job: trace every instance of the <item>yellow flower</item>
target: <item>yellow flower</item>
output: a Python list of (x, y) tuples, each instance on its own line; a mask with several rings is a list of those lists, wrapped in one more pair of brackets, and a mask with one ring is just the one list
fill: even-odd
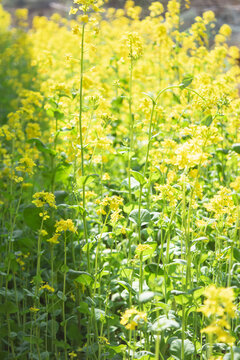
[(122, 41), (123, 45), (128, 49), (128, 56), (136, 60), (140, 57), (142, 56), (143, 50), (143, 44), (142, 40), (137, 32), (129, 32), (123, 36)]
[(230, 26), (226, 24), (225, 24), (223, 25), (222, 25), (219, 31), (219, 34), (224, 36), (226, 37), (230, 37), (232, 33), (232, 30)]
[(46, 220), (50, 218), (50, 216), (49, 216), (47, 211), (42, 211), (44, 212), (40, 212), (39, 215), (39, 216), (43, 218), (43, 220)]
[(135, 330), (136, 327), (144, 322), (147, 322), (147, 314), (144, 312), (140, 312), (134, 307), (131, 308), (126, 310), (123, 314), (121, 318), (120, 324), (125, 326), (126, 329), (131, 330)]
[(98, 338), (100, 342), (100, 343), (104, 345), (104, 344), (108, 344), (109, 345), (110, 344), (107, 338), (103, 336), (99, 336)]
[(148, 249), (151, 249), (151, 246), (147, 244), (139, 244), (136, 248), (136, 250), (134, 251), (138, 252), (142, 252)]
[(73, 7), (71, 7), (69, 13), (69, 15), (75, 15), (78, 11), (80, 9)]
[(115, 224), (120, 218), (123, 218), (123, 215), (121, 215), (121, 211), (123, 210), (120, 209), (118, 209), (112, 213), (110, 217), (111, 217), (111, 221)]
[(33, 199), (35, 199), (31, 202), (37, 206), (35, 207), (42, 207), (47, 204), (51, 207), (56, 208), (55, 199), (55, 197), (53, 193), (46, 192), (42, 191), (43, 192), (38, 192), (33, 195)]
[(150, 6), (149, 5), (150, 16), (153, 17), (158, 16), (163, 13), (164, 9), (163, 5), (158, 1), (154, 1), (156, 2), (152, 2)]
[(58, 244), (59, 243), (58, 239), (60, 235), (61, 234), (55, 234), (51, 237), (53, 238), (48, 239), (47, 242), (50, 242), (48, 243), (55, 245), (53, 244)]
[(76, 229), (72, 220), (71, 219), (63, 220), (63, 219), (55, 223), (56, 230), (56, 233), (59, 233), (63, 231), (69, 231), (75, 233), (76, 233), (77, 230)]
[(209, 23), (215, 20), (215, 15), (213, 11), (210, 10), (205, 12), (204, 11), (203, 16), (204, 22), (208, 24)]
[(41, 286), (40, 289), (40, 290), (44, 290), (44, 289), (48, 290), (48, 291), (53, 293), (53, 292), (56, 290), (47, 283), (46, 284)]
[(106, 181), (111, 179), (110, 178), (110, 177), (108, 173), (105, 173), (104, 175), (103, 173), (102, 180)]
[(216, 337), (218, 342), (222, 342), (227, 344), (233, 346), (235, 339), (234, 337), (230, 335), (227, 331), (231, 328), (230, 323), (231, 318), (234, 318), (235, 316), (236, 307), (233, 302), (234, 300), (234, 294), (232, 288), (217, 288), (214, 284), (206, 288), (204, 294), (206, 298), (204, 301), (204, 304), (198, 311), (202, 312), (206, 317), (212, 316), (212, 320), (210, 325), (200, 331), (209, 334), (210, 334)]
[(41, 236), (47, 236), (48, 234), (46, 230), (43, 229), (39, 232)]
[(205, 290), (204, 294), (206, 298), (205, 302), (204, 300), (204, 305), (198, 310), (202, 312), (203, 312), (206, 317), (213, 315), (223, 316), (227, 312), (228, 316), (233, 318), (235, 316), (236, 306), (233, 304), (234, 298), (233, 288), (216, 288), (216, 286), (215, 285), (211, 285)]
[(69, 352), (70, 359), (72, 359), (76, 357), (77, 357), (77, 352), (76, 354), (73, 350), (70, 354)]
[(37, 313), (40, 309), (39, 308), (31, 307), (29, 308), (30, 312)]

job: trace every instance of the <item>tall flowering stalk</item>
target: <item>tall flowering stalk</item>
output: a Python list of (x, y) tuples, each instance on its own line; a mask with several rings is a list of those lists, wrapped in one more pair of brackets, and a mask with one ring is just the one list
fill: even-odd
[(91, 0), (74, 0), (74, 4), (79, 5), (79, 7), (71, 7), (69, 14), (75, 14), (79, 11), (83, 14), (80, 18), (82, 25), (80, 29), (78, 25), (72, 29), (74, 34), (80, 35), (81, 39), (80, 69), (79, 97), (79, 132), (81, 160), (81, 174), (83, 179), (82, 184), (82, 191), (83, 211), (82, 215), (83, 219), (84, 234), (87, 245), (87, 265), (89, 273), (90, 271), (90, 252), (88, 234), (87, 228), (86, 213), (86, 182), (84, 179), (85, 174), (84, 161), (84, 153), (83, 130), (82, 118), (83, 108), (83, 88), (84, 66), (84, 53), (85, 33), (85, 29), (86, 25), (89, 21), (89, 14), (92, 10), (96, 12), (101, 11), (100, 7), (103, 3), (103, 1)]
[[(60, 234), (63, 233), (64, 235), (64, 263), (62, 267), (63, 277), (63, 284), (62, 305), (62, 316), (64, 332), (64, 340), (65, 346), (67, 343), (67, 334), (66, 321), (65, 312), (66, 292), (66, 275), (68, 271), (67, 262), (67, 231), (69, 231), (76, 234), (76, 230), (73, 223), (71, 219), (64, 220), (62, 219), (56, 223), (56, 234)], [(68, 358), (67, 353), (66, 346), (64, 352), (65, 356), (65, 360)]]
[(124, 49), (123, 50), (128, 56), (130, 60), (129, 69), (129, 95), (128, 99), (129, 109), (129, 139), (128, 162), (128, 172), (129, 194), (129, 200), (130, 202), (132, 197), (131, 190), (131, 160), (133, 155), (134, 147), (134, 115), (132, 111), (133, 99), (133, 71), (135, 62), (142, 56), (143, 51), (143, 47), (142, 40), (137, 32), (131, 32), (124, 35), (122, 40)]

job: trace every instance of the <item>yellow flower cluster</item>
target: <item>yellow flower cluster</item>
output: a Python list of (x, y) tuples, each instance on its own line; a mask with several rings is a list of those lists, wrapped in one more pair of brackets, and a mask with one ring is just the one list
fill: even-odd
[(31, 202), (37, 207), (44, 207), (44, 205), (48, 205), (51, 207), (56, 208), (55, 197), (53, 193), (42, 191), (43, 192), (38, 192), (33, 195), (33, 199), (35, 199)]
[(52, 287), (47, 283), (43, 285), (40, 287), (40, 290), (45, 290), (46, 289), (48, 291), (53, 293), (53, 292), (56, 290)]
[[(56, 222), (55, 226), (56, 228), (56, 232), (57, 234), (63, 232), (69, 231), (75, 233), (77, 231), (72, 220), (70, 219), (65, 220), (61, 219), (60, 221)], [(51, 242), (50, 239), (49, 242)]]
[(217, 337), (217, 341), (225, 343), (233, 346), (235, 339), (233, 336), (231, 336), (227, 330), (230, 330), (230, 319), (235, 317), (236, 313), (236, 307), (233, 302), (234, 302), (234, 293), (232, 288), (218, 288), (214, 285), (210, 285), (205, 291), (204, 294), (206, 298), (202, 307), (198, 311), (202, 312), (206, 317), (212, 318), (211, 324), (202, 330), (203, 333), (214, 335)]
[(124, 325), (126, 329), (131, 330), (135, 330), (135, 328), (139, 325), (144, 324), (142, 323), (147, 322), (147, 315), (145, 312), (141, 312), (139, 311), (134, 307), (131, 308), (126, 310), (122, 316), (121, 319), (120, 324)]
[[(122, 40), (123, 44), (122, 51), (131, 58), (135, 60), (142, 56), (143, 50), (143, 43), (138, 33), (136, 32), (130, 32), (126, 34), (122, 37)], [(126, 53), (125, 51), (127, 48), (128, 52)]]
[(97, 210), (97, 214), (100, 215), (100, 214), (105, 215), (107, 214), (106, 209), (106, 207), (110, 207), (109, 208), (112, 212), (110, 216), (113, 224), (116, 224), (118, 220), (122, 218), (123, 216), (121, 215), (122, 209), (119, 207), (123, 205), (123, 200), (121, 197), (117, 196), (116, 197), (115, 195), (111, 197), (107, 196), (106, 195), (102, 201), (98, 200), (96, 200), (96, 204), (99, 204), (100, 206), (101, 207)]
[(225, 187), (221, 186), (219, 191), (218, 192), (209, 202), (209, 203), (204, 204), (205, 208), (210, 212), (213, 212), (214, 216), (217, 220), (226, 215), (226, 223), (230, 225), (234, 224), (236, 222), (237, 218), (237, 208), (234, 204), (234, 202), (231, 195), (231, 190)]
[(74, 0), (73, 3), (77, 5), (81, 5), (77, 8), (75, 7), (71, 7), (69, 14), (72, 15), (72, 14), (75, 15), (79, 10), (84, 12), (85, 13), (91, 10), (95, 11), (96, 12), (102, 11), (101, 8), (104, 2), (103, 0)]
[(33, 173), (33, 167), (36, 166), (36, 165), (32, 159), (26, 156), (19, 160), (19, 164), (16, 168), (17, 171), (22, 171), (20, 172), (26, 173), (30, 175), (34, 174)]
[(147, 244), (139, 244), (136, 248), (136, 250), (134, 251), (141, 252), (142, 252), (148, 249), (151, 249), (151, 246)]
[(61, 234), (55, 233), (51, 238), (46, 241), (53, 245), (58, 244), (59, 243), (58, 239), (60, 235)]

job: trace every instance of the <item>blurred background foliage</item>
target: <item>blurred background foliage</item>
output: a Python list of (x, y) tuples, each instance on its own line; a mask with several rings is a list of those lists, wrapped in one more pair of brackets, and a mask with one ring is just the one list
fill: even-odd
[[(231, 25), (233, 31), (232, 35), (231, 44), (240, 46), (240, 0), (191, 0), (191, 5), (190, 9), (186, 9), (185, 4), (185, 0), (181, 0), (182, 6), (182, 18), (186, 27), (190, 26), (193, 22), (195, 17), (202, 14), (205, 10), (212, 10), (215, 12), (217, 20), (217, 29), (224, 23)], [(63, 15), (68, 15), (68, 10), (73, 1), (69, 0), (2, 0), (4, 7), (10, 10), (10, 11), (18, 7), (25, 7), (29, 9), (31, 15), (50, 15), (55, 12), (59, 12)], [(154, 0), (136, 0), (134, 4), (142, 6), (143, 10), (143, 16), (147, 14), (148, 5)], [(108, 0), (108, 4), (105, 6), (119, 8), (124, 7), (125, 0)], [(165, 5), (167, 4), (168, 0), (162, 0), (161, 2)]]

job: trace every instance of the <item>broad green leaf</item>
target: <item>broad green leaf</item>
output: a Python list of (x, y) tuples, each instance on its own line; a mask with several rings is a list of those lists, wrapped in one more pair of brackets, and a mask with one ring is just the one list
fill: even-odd
[(93, 282), (93, 279), (91, 275), (87, 273), (84, 273), (82, 274), (75, 279), (75, 281), (76, 281), (81, 284), (88, 286)]
[(78, 312), (82, 313), (83, 314), (89, 314), (89, 306), (86, 302), (82, 301), (81, 301), (77, 307)]
[(149, 211), (145, 209), (140, 209), (140, 215), (139, 217), (139, 213), (138, 209), (136, 209), (132, 211), (131, 212), (129, 215), (129, 220), (136, 224), (136, 225), (141, 226), (147, 225), (150, 221), (151, 219), (151, 215)]
[(116, 346), (111, 346), (107, 345), (107, 348), (112, 350), (116, 353), (121, 353), (125, 351), (127, 346), (123, 344)]
[(141, 303), (145, 303), (150, 301), (154, 298), (155, 294), (154, 292), (150, 291), (146, 291), (142, 293), (139, 296), (139, 302)]
[(54, 193), (57, 205), (58, 204), (59, 204), (63, 203), (65, 199), (68, 195), (68, 192), (67, 192), (63, 190), (57, 190), (59, 191), (55, 191)]
[(237, 143), (232, 145), (232, 150), (239, 154), (240, 154), (240, 143)]
[(82, 176), (77, 179), (78, 186), (82, 187), (84, 185), (88, 185), (98, 178), (99, 178), (99, 175), (97, 174), (92, 174), (88, 175)]
[(131, 170), (131, 173), (133, 176), (140, 184), (142, 187), (146, 182), (146, 181), (143, 175), (140, 173), (136, 171)]
[(0, 313), (6, 313), (10, 314), (15, 313), (18, 311), (18, 307), (14, 303), (10, 302), (7, 302), (3, 304), (0, 304)]
[[(134, 189), (139, 188), (140, 184), (139, 185), (139, 181), (138, 181), (133, 177), (131, 175), (130, 180), (130, 185), (131, 189)], [(128, 188), (129, 186), (129, 179), (127, 178), (122, 181), (122, 185)]]
[(160, 316), (152, 325), (152, 330), (155, 331), (160, 332), (169, 329), (174, 328), (176, 329), (180, 327), (177, 321), (173, 319), (169, 319), (164, 315), (162, 316)]
[(233, 250), (233, 255), (235, 259), (239, 262), (240, 262), (240, 250), (238, 248), (234, 247)]
[[(173, 357), (173, 358), (177, 360), (181, 360), (182, 359), (181, 354), (182, 340), (180, 339), (176, 339), (171, 342), (170, 349), (170, 353)], [(191, 360), (192, 356), (193, 353), (194, 355), (195, 349), (193, 344), (190, 340), (186, 339), (185, 341), (184, 339), (184, 360)]]
[(144, 271), (148, 273), (152, 273), (158, 275), (164, 275), (164, 271), (161, 266), (162, 265), (159, 265), (155, 263), (151, 263), (146, 265), (145, 264)]
[(40, 229), (41, 225), (42, 219), (39, 215), (39, 214), (41, 211), (41, 209), (37, 208), (35, 205), (31, 204), (24, 208), (23, 213), (24, 222), (33, 230), (37, 230)]
[(155, 358), (154, 354), (152, 352), (146, 351), (140, 351), (135, 354), (135, 359), (142, 360), (154, 360)]

